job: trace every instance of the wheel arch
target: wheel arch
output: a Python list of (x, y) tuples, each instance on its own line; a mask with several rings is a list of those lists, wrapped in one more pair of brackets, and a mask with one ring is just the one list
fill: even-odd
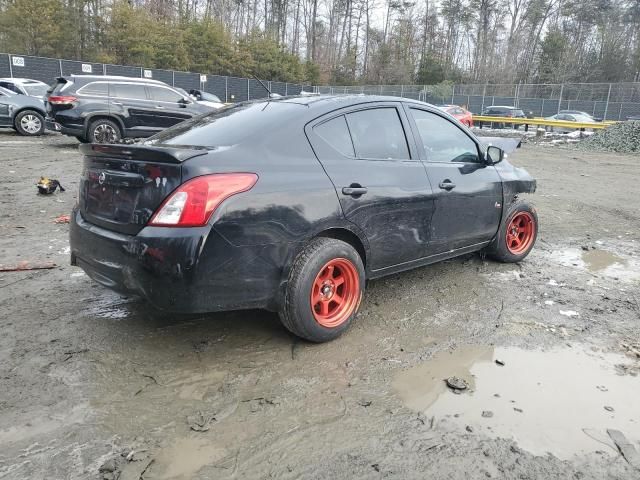
[(124, 137), (125, 133), (125, 128), (124, 124), (121, 119), (116, 116), (111, 115), (107, 113), (96, 113), (86, 117), (84, 123), (84, 133), (87, 137), (90, 124), (95, 121), (100, 119), (109, 120), (115, 122), (119, 127), (121, 131), (121, 136)]
[(17, 118), (19, 114), (25, 111), (34, 111), (41, 115), (44, 118), (46, 118), (46, 114), (44, 110), (36, 107), (28, 106), (24, 106), (14, 112), (13, 117), (13, 123), (15, 127), (17, 119)]
[(362, 239), (354, 232), (344, 227), (335, 227), (326, 229), (316, 234), (313, 238), (323, 237), (337, 239), (349, 244), (358, 251), (366, 271), (367, 265), (368, 253), (368, 249)]

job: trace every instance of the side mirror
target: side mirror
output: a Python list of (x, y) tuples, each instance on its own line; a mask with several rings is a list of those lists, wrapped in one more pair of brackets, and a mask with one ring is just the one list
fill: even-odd
[(494, 146), (488, 146), (485, 157), (488, 165), (494, 165), (500, 162), (504, 159), (504, 152), (501, 148)]

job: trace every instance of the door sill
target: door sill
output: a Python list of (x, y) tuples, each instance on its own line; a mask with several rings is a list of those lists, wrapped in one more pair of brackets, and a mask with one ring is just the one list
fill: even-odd
[(373, 279), (427, 265), (439, 262), (444, 260), (480, 250), (492, 241), (487, 241), (479, 243), (429, 256), (374, 270), (371, 271), (369, 278)]

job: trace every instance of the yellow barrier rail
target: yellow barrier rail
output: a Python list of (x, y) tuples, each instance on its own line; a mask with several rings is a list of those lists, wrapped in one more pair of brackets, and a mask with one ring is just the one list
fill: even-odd
[(525, 125), (525, 131), (527, 130), (529, 125), (544, 126), (579, 129), (603, 129), (617, 122), (598, 122), (594, 123), (584, 122), (578, 122), (555, 120), (550, 120), (542, 118), (519, 118), (501, 117), (478, 115), (473, 115), (474, 126), (478, 126), (482, 129), (482, 124), (489, 123), (495, 123), (521, 125)]

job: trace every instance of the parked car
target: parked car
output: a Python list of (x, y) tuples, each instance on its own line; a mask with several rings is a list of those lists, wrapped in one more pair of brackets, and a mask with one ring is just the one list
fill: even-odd
[(196, 89), (191, 89), (188, 93), (185, 89), (178, 87), (173, 87), (178, 91), (191, 98), (195, 101), (201, 104), (209, 106), (216, 109), (219, 109), (225, 106), (224, 102), (221, 101), (219, 97), (211, 93)]
[(448, 113), (458, 120), (458, 121), (469, 128), (473, 127), (473, 116), (471, 112), (462, 107), (455, 105), (438, 105), (439, 109)]
[(0, 87), (0, 127), (10, 127), (16, 130), (19, 134), (27, 136), (34, 136), (43, 134), (45, 130), (45, 111), (44, 102), (39, 98), (19, 94), (4, 88)]
[(632, 121), (640, 121), (640, 115), (635, 115), (627, 117), (627, 120)]
[(89, 276), (110, 289), (139, 294), (161, 309), (193, 313), (258, 307), (279, 312), (283, 325), (298, 336), (318, 343), (341, 335), (356, 316), (364, 293), (366, 281), (482, 249), (502, 262), (518, 262), (526, 257), (536, 241), (538, 222), (535, 208), (517, 198), (521, 192), (534, 193), (537, 183), (526, 171), (508, 164), (498, 146), (487, 147), (466, 128), (433, 106), (406, 98), (357, 96), (288, 97), (240, 103), (205, 116), (186, 121), (136, 145), (80, 145), (84, 160), (77, 207), (73, 209), (70, 228), (71, 264), (82, 267)]
[(199, 103), (164, 83), (156, 80), (122, 77), (73, 75), (68, 77), (59, 77), (52, 86), (47, 96), (47, 128), (73, 136), (82, 142), (101, 143), (115, 143), (123, 138), (138, 137), (148, 137), (171, 126), (197, 115), (212, 112), (214, 108)]
[[(591, 116), (587, 116), (578, 114), (559, 113), (545, 118), (545, 119), (550, 120), (554, 120), (571, 122), (586, 123), (597, 123)], [(572, 132), (577, 130), (577, 128), (560, 127), (552, 126), (547, 128), (554, 132), (563, 133), (567, 133)]]
[[(489, 116), (497, 117), (518, 118), (528, 118), (524, 111), (518, 108), (511, 106), (489, 106), (484, 109), (482, 115)], [(492, 122), (491, 126), (495, 128), (503, 128), (505, 127), (518, 129), (520, 125), (508, 123), (498, 123)]]
[(599, 117), (595, 117), (592, 115), (586, 112), (574, 110), (561, 110), (557, 113), (561, 114), (576, 115), (577, 115), (591, 119), (591, 121), (597, 122), (601, 122), (604, 120), (603, 119)]
[(18, 94), (23, 95), (41, 98), (44, 98), (47, 92), (49, 86), (45, 83), (37, 80), (22, 78), (0, 78), (0, 87), (10, 90)]

